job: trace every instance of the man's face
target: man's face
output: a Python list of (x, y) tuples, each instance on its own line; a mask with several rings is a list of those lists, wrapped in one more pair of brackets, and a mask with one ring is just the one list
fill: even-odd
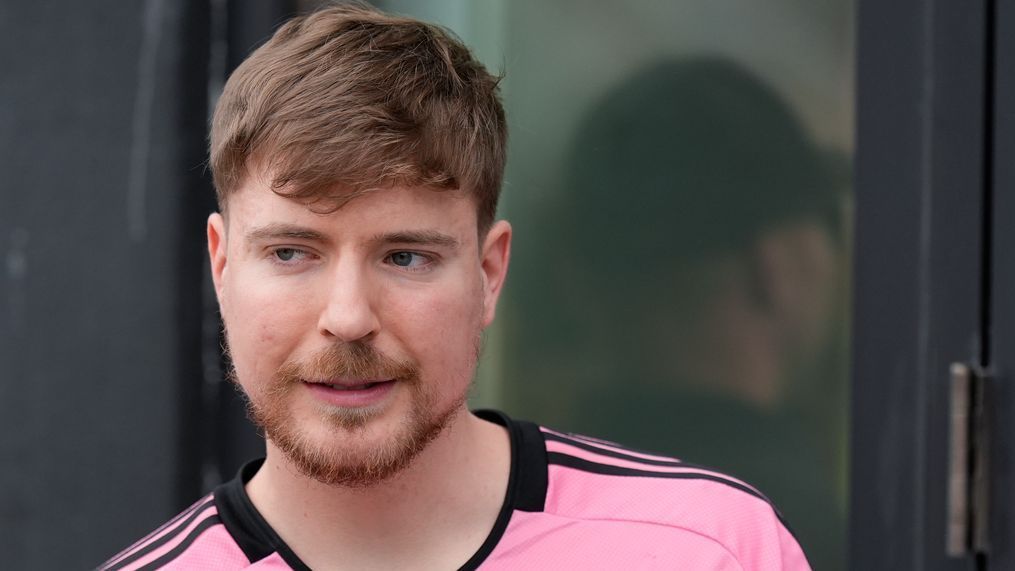
[(460, 191), (397, 187), (359, 195), (331, 214), (314, 213), (304, 204), (275, 195), (262, 181), (268, 177), (251, 176), (228, 200), (228, 224), (217, 213), (210, 218), (208, 230), (212, 269), (236, 380), (247, 394), (254, 419), (263, 427), (268, 438), (305, 474), (327, 483), (368, 486), (400, 470), (462, 411), (476, 365), (482, 329), (490, 323), (509, 260), (510, 228), (504, 221), (495, 224), (480, 243), (474, 201)]

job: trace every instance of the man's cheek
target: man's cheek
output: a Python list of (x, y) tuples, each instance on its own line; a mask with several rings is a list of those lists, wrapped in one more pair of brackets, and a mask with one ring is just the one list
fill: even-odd
[(269, 349), (277, 344), (276, 334), (277, 330), (277, 327), (270, 323), (262, 322), (257, 325), (257, 341), (258, 345)]
[(241, 299), (237, 296), (231, 296), (229, 303), (223, 306), (223, 316), (227, 330), (230, 352), (234, 360), (234, 364), (243, 381), (263, 378), (267, 369), (275, 370), (271, 362), (278, 359), (277, 353), (283, 343), (278, 319), (273, 317), (273, 308), (269, 305), (260, 302), (256, 299), (247, 298)]
[(475, 289), (461, 287), (455, 288), (448, 287), (438, 296), (431, 295), (419, 300), (417, 305), (418, 313), (424, 314), (432, 323), (439, 324), (452, 330), (461, 329), (467, 324), (471, 324), (475, 315), (481, 311), (483, 301)]

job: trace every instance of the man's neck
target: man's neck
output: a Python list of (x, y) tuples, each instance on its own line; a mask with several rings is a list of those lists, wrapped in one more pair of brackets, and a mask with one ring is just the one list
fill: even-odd
[(505, 429), (480, 419), (463, 409), (434, 441), (400, 474), (366, 489), (323, 485), (299, 473), (269, 441), (265, 463), (246, 487), (252, 502), (284, 541), (312, 568), (344, 569), (455, 568), (464, 563), (480, 547), (493, 526), (504, 500), (510, 469), (510, 443)]

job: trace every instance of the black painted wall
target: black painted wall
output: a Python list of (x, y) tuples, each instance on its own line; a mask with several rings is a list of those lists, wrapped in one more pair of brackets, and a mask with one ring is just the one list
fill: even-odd
[(209, 19), (207, 7), (198, 1), (3, 2), (0, 7), (0, 223), (0, 547), (6, 569), (67, 569), (92, 567), (185, 504), (184, 495), (198, 490), (200, 459), (180, 452), (195, 438), (193, 404), (201, 388), (203, 221), (212, 204), (203, 168), (207, 94)]

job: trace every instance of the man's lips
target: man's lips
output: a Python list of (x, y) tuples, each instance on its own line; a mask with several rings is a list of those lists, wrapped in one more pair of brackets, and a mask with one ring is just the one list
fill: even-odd
[(397, 384), (397, 379), (332, 379), (317, 381), (304, 381), (303, 385), (309, 389), (310, 394), (330, 405), (342, 408), (359, 408), (380, 405), (392, 394)]
[(304, 381), (305, 383), (322, 387), (326, 387), (338, 391), (349, 391), (368, 390), (387, 383), (394, 383), (397, 379), (330, 379), (326, 380)]
[(398, 379), (368, 378), (338, 378), (336, 379), (306, 380), (302, 382), (318, 397), (333, 405), (341, 407), (359, 407), (377, 404), (388, 395)]

